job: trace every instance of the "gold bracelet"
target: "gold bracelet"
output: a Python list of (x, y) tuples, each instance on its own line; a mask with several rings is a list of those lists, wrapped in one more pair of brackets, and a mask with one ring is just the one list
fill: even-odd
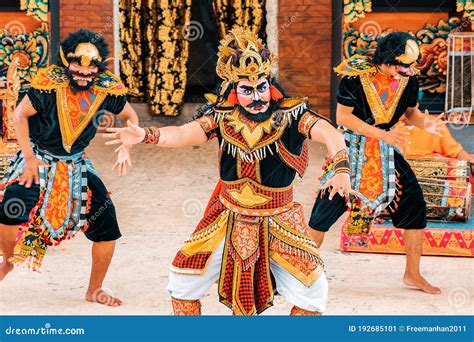
[(334, 164), (337, 164), (342, 161), (347, 161), (349, 160), (347, 150), (345, 149), (343, 149), (339, 151), (334, 155), (333, 160)]
[(335, 169), (335, 174), (344, 173), (350, 174), (350, 168), (348, 167), (337, 167), (339, 168)]
[(335, 174), (340, 173), (346, 173), (350, 174), (350, 166), (349, 157), (346, 149), (343, 149), (338, 152), (335, 155), (333, 159), (333, 166)]
[(144, 127), (145, 132), (145, 136), (142, 142), (142, 143), (149, 144), (158, 144), (160, 136), (160, 132), (158, 128), (151, 126), (149, 127)]

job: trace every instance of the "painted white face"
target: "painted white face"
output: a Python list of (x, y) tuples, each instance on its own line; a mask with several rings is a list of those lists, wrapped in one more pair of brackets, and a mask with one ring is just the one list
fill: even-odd
[(246, 111), (252, 114), (258, 114), (267, 111), (268, 107), (269, 108), (271, 97), (269, 80), (265, 77), (261, 77), (261, 78), (253, 82), (248, 80), (238, 81), (236, 91), (239, 103)]

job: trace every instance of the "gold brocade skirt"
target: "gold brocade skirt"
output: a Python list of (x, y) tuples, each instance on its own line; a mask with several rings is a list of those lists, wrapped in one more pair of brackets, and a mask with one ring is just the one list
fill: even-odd
[[(303, 209), (300, 204), (295, 202), (285, 203), (285, 210), (277, 210), (278, 215), (256, 216), (245, 215), (226, 207), (221, 199), (226, 186), (219, 182), (203, 217), (195, 231), (184, 244), (173, 261), (171, 269), (175, 273), (203, 275), (212, 254), (225, 238), (225, 243), (219, 283), (219, 293), (220, 301), (232, 309), (234, 314), (249, 315), (261, 312), (272, 305), (274, 291), (270, 271), (270, 258), (283, 267), (304, 285), (309, 287), (316, 281), (323, 271), (323, 265), (316, 245), (308, 234), (308, 226), (305, 219)], [(270, 197), (269, 188), (266, 188), (266, 196)], [(246, 182), (242, 187), (249, 186)]]

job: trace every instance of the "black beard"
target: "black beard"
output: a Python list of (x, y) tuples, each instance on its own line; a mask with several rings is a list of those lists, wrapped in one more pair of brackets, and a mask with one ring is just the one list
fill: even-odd
[(239, 109), (241, 114), (242, 114), (249, 120), (257, 122), (262, 122), (267, 120), (277, 108), (277, 106), (276, 102), (272, 101), (271, 101), (269, 106), (267, 110), (265, 112), (261, 112), (257, 114), (254, 114), (247, 111), (244, 107), (239, 104)]
[[(97, 76), (97, 73), (93, 74), (85, 75), (81, 73), (77, 72), (73, 72), (68, 68), (66, 68), (65, 72), (68, 78), (71, 90), (73, 91), (73, 93), (90, 90), (93, 86), (95, 82), (94, 80)], [(84, 86), (79, 85), (74, 79), (73, 76), (84, 77), (92, 77), (93, 79), (92, 81), (88, 82), (88, 84)]]

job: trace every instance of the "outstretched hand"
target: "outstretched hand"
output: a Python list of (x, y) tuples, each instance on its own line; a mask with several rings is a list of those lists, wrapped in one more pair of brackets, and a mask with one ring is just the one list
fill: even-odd
[(406, 143), (407, 143), (407, 138), (410, 134), (409, 132), (405, 131), (405, 130), (407, 126), (403, 123), (401, 123), (390, 130), (386, 132), (384, 132), (384, 134), (381, 140), (382, 140), (388, 144), (392, 145), (401, 146)]
[(132, 165), (130, 154), (130, 150), (132, 146), (141, 142), (142, 142), (145, 136), (145, 130), (137, 125), (133, 124), (129, 119), (127, 122), (128, 127), (120, 128), (108, 128), (105, 130), (109, 133), (102, 134), (103, 138), (114, 139), (105, 143), (107, 145), (121, 144), (115, 151), (118, 155), (117, 160), (112, 169), (114, 171), (120, 176), (125, 176), (128, 172), (128, 170)]
[(112, 171), (116, 171), (116, 173), (120, 176), (125, 176), (128, 172), (128, 168), (132, 166), (132, 164), (130, 154), (130, 146), (129, 146), (122, 144), (114, 151), (119, 154), (118, 155), (117, 157), (117, 161), (114, 166), (113, 165)]
[(139, 126), (134, 124), (129, 120), (127, 122), (128, 127), (120, 128), (106, 128), (106, 133), (101, 136), (112, 140), (105, 143), (107, 145), (113, 145), (121, 143), (128, 146), (131, 146), (142, 142), (145, 136), (145, 130)]
[(424, 118), (424, 129), (429, 133), (434, 134), (441, 137), (444, 135), (440, 132), (447, 131), (446, 124), (442, 119), (445, 115), (445, 113), (442, 113), (439, 115), (433, 120), (428, 116), (429, 114), (428, 110), (425, 110), (424, 114), (428, 115)]
[(351, 187), (350, 175), (347, 173), (337, 173), (322, 186), (319, 190), (323, 193), (331, 187), (332, 188), (329, 195), (329, 200), (332, 200), (335, 195), (338, 194), (342, 197), (348, 199), (349, 195), (359, 196), (361, 194), (353, 189)]

